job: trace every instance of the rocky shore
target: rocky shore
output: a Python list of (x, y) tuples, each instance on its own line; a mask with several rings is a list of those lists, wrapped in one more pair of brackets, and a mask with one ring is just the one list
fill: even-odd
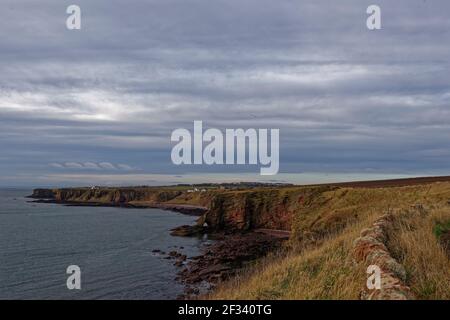
[(275, 250), (279, 251), (282, 247), (283, 243), (286, 238), (274, 236), (259, 232), (249, 232), (238, 234), (234, 233), (228, 234), (224, 233), (211, 235), (214, 242), (205, 245), (202, 249), (202, 254), (194, 257), (187, 257), (181, 253), (176, 251), (172, 251), (167, 254), (166, 258), (175, 260), (174, 265), (180, 268), (177, 279), (185, 285), (185, 291), (183, 295), (179, 296), (179, 299), (192, 299), (213, 289), (219, 283), (227, 280), (235, 275), (241, 269), (260, 258)]

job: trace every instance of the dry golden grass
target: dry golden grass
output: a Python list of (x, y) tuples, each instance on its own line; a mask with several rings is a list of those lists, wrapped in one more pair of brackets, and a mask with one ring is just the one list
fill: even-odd
[(408, 278), (407, 282), (418, 299), (450, 299), (450, 261), (439, 242), (438, 238), (434, 231), (437, 223), (448, 223), (450, 220), (450, 208), (441, 208), (439, 209), (434, 209), (421, 215), (416, 213), (411, 213), (400, 216), (395, 229), (390, 232), (391, 236), (389, 243), (391, 251), (399, 262), (404, 265), (407, 272)]
[[(389, 231), (390, 237), (389, 247), (394, 255), (405, 267), (408, 273), (408, 284), (419, 299), (450, 299), (450, 263), (433, 231), (436, 221), (447, 222), (450, 218), (450, 206), (446, 203), (450, 198), (450, 183), (435, 183), (431, 185), (389, 188), (367, 189), (340, 188), (312, 194), (306, 205), (293, 208), (295, 212), (291, 238), (287, 254), (265, 258), (243, 271), (236, 277), (221, 285), (206, 298), (213, 299), (358, 299), (361, 291), (366, 282), (366, 274), (362, 267), (352, 263), (350, 255), (353, 243), (362, 229), (371, 225), (376, 218), (388, 211), (393, 212), (396, 218), (396, 227)], [(427, 214), (421, 214), (410, 207), (418, 203), (429, 209)], [(299, 189), (285, 192), (299, 192)]]
[(298, 254), (291, 253), (284, 257), (268, 257), (253, 267), (243, 271), (239, 276), (217, 289), (209, 298), (214, 299), (357, 299), (361, 288), (360, 282), (364, 280), (364, 270), (355, 269), (347, 258), (347, 250), (351, 245), (351, 240), (340, 237), (327, 243), (322, 247), (304, 251)]

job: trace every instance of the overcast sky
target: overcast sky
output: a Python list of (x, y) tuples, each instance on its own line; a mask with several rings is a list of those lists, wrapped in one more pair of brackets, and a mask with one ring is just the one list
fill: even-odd
[[(280, 128), (280, 175), (269, 179), (280, 181), (311, 182), (317, 177), (363, 177), (370, 176), (450, 174), (450, 2), (446, 0), (341, 0), (337, 1), (299, 0), (105, 0), (67, 1), (1, 0), (0, 8), (0, 186), (46, 186), (102, 184), (149, 184), (209, 181), (258, 178), (259, 166), (208, 167), (178, 166), (172, 165), (170, 134), (176, 128), (192, 129), (194, 120), (203, 120), (206, 127), (229, 128)], [(382, 30), (371, 31), (366, 28), (366, 7), (376, 3), (382, 8)], [(71, 4), (80, 5), (82, 12), (82, 30), (66, 30), (66, 7)]]

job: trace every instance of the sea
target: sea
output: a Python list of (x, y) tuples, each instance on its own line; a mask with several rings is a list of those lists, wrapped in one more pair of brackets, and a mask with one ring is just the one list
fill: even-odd
[[(195, 223), (196, 217), (158, 209), (139, 209), (108, 207), (79, 207), (50, 204), (34, 203), (26, 196), (31, 194), (32, 190), (0, 189), (0, 299), (136, 299), (140, 300), (153, 299), (174, 299), (183, 293), (183, 285), (175, 279), (180, 268), (173, 265), (173, 260), (165, 259), (166, 255), (152, 251), (161, 250), (167, 253), (174, 250), (190, 257), (199, 255), (201, 246), (210, 240), (202, 238), (171, 237), (169, 230), (177, 226)], [(69, 265), (79, 267), (79, 279), (80, 289), (70, 289), (66, 282), (74, 283), (73, 273), (67, 273)]]

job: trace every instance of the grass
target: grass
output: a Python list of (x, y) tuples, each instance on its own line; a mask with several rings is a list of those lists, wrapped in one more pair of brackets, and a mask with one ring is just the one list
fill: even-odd
[[(238, 276), (219, 285), (217, 289), (206, 297), (210, 299), (357, 299), (366, 282), (366, 275), (363, 267), (352, 262), (351, 253), (353, 243), (362, 229), (371, 226), (376, 218), (388, 211), (394, 214), (394, 223), (389, 232), (389, 239), (388, 247), (392, 254), (405, 268), (408, 275), (407, 284), (418, 299), (450, 299), (450, 262), (438, 240), (439, 235), (449, 230), (450, 214), (450, 207), (447, 202), (450, 197), (450, 183), (435, 183), (431, 185), (372, 189), (356, 188), (346, 188), (314, 190), (304, 190), (297, 188), (283, 190), (283, 197), (290, 199), (285, 207), (293, 211), (292, 234), (285, 255), (272, 255), (241, 271)], [(304, 199), (300, 205), (296, 198), (303, 195)]]
[(364, 280), (364, 270), (353, 268), (352, 263), (348, 259), (346, 251), (351, 247), (351, 238), (341, 236), (327, 242), (322, 246), (297, 253), (291, 252), (285, 257), (270, 256), (254, 266), (242, 272), (237, 278), (225, 283), (208, 297), (214, 299), (358, 299), (360, 287), (359, 282)]
[(404, 265), (408, 275), (408, 283), (418, 299), (450, 299), (450, 261), (439, 242), (437, 237), (441, 231), (448, 227), (448, 223), (442, 223), (442, 221), (450, 221), (450, 210), (446, 208), (431, 209), (426, 215), (419, 215), (412, 212), (398, 216), (395, 228), (391, 233), (391, 237), (389, 244), (392, 252), (396, 253), (398, 261)]
[(441, 236), (445, 233), (450, 232), (450, 220), (446, 222), (437, 222), (434, 227), (433, 231), (437, 238), (441, 238)]

